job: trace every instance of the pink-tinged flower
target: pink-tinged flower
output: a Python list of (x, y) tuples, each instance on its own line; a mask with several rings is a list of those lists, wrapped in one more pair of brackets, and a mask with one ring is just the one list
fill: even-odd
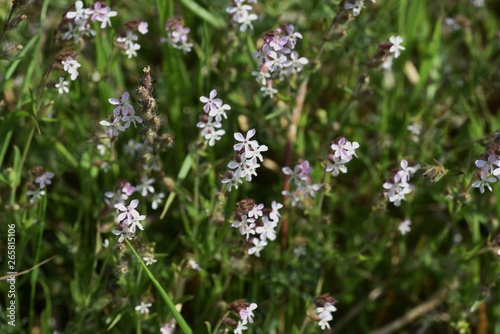
[(408, 164), (407, 160), (403, 159), (400, 163), (401, 169), (395, 174), (394, 178), (394, 182), (397, 183), (405, 183), (409, 182), (411, 176), (417, 171), (417, 167), (409, 167)]
[(101, 2), (97, 1), (99, 2), (94, 3), (93, 8), (87, 8), (85, 12), (85, 13), (91, 17), (92, 22), (98, 21), (101, 22), (101, 29), (104, 29), (107, 25), (111, 26), (110, 18), (113, 17), (117, 16), (117, 12), (116, 11), (112, 11), (110, 7), (109, 6), (105, 6), (103, 7)]
[(167, 19), (166, 26), (165, 30), (167, 31), (167, 38), (162, 40), (162, 42), (166, 41), (175, 48), (183, 51), (184, 52), (190, 52), (192, 48), (193, 44), (189, 42), (188, 34), (191, 29), (183, 27), (181, 19), (175, 17)]
[(217, 94), (217, 90), (213, 89), (210, 93), (208, 98), (204, 96), (200, 96), (200, 101), (205, 104), (203, 108), (204, 112), (209, 114), (212, 109), (216, 109), (222, 106), (222, 101), (220, 98), (216, 98)]
[(175, 329), (175, 324), (167, 323), (160, 328), (161, 334), (173, 334)]
[(130, 201), (129, 207), (128, 205), (127, 207), (121, 203), (116, 204), (116, 208), (121, 212), (118, 216), (118, 221), (122, 221), (126, 220), (125, 224), (130, 225), (134, 219), (135, 218), (139, 217), (141, 215), (134, 209), (138, 206), (139, 202), (137, 199)]
[(113, 111), (114, 116), (119, 116), (120, 114), (124, 116), (136, 113), (133, 107), (130, 103), (126, 102), (129, 100), (130, 95), (128, 92), (124, 92), (119, 98), (112, 98), (108, 99), (109, 103), (115, 106), (116, 106), (114, 110)]
[(148, 23), (143, 21), (141, 21), (138, 26), (138, 30), (142, 35), (146, 35), (144, 34), (148, 33)]
[(45, 172), (45, 173), (35, 179), (35, 181), (38, 185), (39, 183), (39, 188), (42, 189), (46, 187), (46, 185), (50, 185), (51, 184), (51, 180), (54, 176), (55, 174), (51, 172)]
[(234, 138), (239, 142), (233, 146), (235, 151), (239, 152), (239, 151), (243, 150), (245, 154), (248, 154), (253, 155), (253, 153), (250, 153), (253, 149), (254, 148), (258, 146), (258, 144), (256, 140), (249, 140), (255, 135), (256, 131), (255, 129), (250, 129), (247, 133), (245, 138), (241, 133), (238, 132), (234, 134)]
[(254, 315), (253, 310), (257, 309), (257, 304), (255, 303), (251, 303), (247, 307), (240, 310), (239, 314), (243, 324), (252, 323), (253, 323), (253, 319)]
[(331, 148), (334, 152), (334, 157), (339, 157), (346, 162), (350, 161), (352, 158), (352, 156), (356, 156), (355, 149), (359, 148), (359, 144), (356, 142), (350, 143), (352, 142), (348, 141), (345, 137), (343, 137), (339, 139), (337, 143), (332, 143)]

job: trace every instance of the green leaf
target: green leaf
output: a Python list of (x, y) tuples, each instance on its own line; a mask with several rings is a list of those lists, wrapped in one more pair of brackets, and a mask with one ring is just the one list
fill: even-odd
[(206, 321), (205, 324), (207, 328), (207, 333), (210, 334), (212, 333), (211, 325), (210, 323)]
[(204, 20), (215, 28), (220, 29), (222, 29), (226, 27), (226, 25), (225, 21), (218, 17), (216, 17), (211, 13), (196, 3), (195, 1), (191, 0), (180, 0), (181, 3), (191, 11), (198, 16)]

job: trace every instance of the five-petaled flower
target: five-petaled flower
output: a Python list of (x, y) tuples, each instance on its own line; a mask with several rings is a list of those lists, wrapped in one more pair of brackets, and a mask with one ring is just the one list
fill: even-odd
[(403, 38), (400, 36), (391, 36), (389, 40), (392, 45), (389, 51), (392, 53), (394, 53), (394, 58), (398, 58), (400, 55), (400, 50), (405, 50), (405, 46), (404, 48), (401, 44), (403, 42)]

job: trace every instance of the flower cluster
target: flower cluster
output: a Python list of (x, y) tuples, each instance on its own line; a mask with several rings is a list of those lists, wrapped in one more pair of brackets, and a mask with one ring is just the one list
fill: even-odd
[(239, 229), (240, 234), (245, 236), (248, 242), (250, 235), (255, 236), (257, 233), (258, 237), (252, 237), (252, 247), (248, 249), (248, 254), (260, 257), (260, 253), (268, 244), (267, 240), (275, 241), (276, 237), (276, 226), (277, 228), (281, 216), (279, 210), (284, 206), (280, 203), (273, 201), (271, 205), (272, 209), (264, 208), (264, 204), (256, 204), (254, 200), (248, 199), (237, 203), (233, 218), (232, 227)]
[(96, 32), (91, 29), (89, 19), (92, 23), (96, 21), (101, 22), (100, 28), (103, 29), (107, 26), (111, 26), (110, 18), (118, 15), (116, 11), (112, 11), (110, 7), (103, 2), (98, 1), (88, 8), (83, 8), (83, 1), (76, 1), (74, 11), (68, 11), (65, 16), (67, 20), (67, 26), (62, 28), (63, 32), (62, 39), (67, 41), (72, 40), (76, 42), (83, 36), (95, 36)]
[(314, 301), (316, 308), (316, 312), (317, 314), (315, 318), (318, 320), (318, 324), (322, 330), (330, 329), (329, 321), (333, 320), (332, 312), (336, 312), (337, 310), (335, 306), (336, 300), (332, 297), (328, 295), (323, 295), (319, 297)]
[(205, 104), (203, 108), (204, 114), (200, 118), (200, 122), (198, 122), (196, 126), (201, 130), (201, 134), (208, 143), (209, 146), (214, 146), (216, 141), (219, 141), (225, 133), (225, 130), (220, 129), (222, 125), (221, 122), (222, 118), (228, 119), (227, 118), (226, 110), (232, 109), (229, 105), (223, 103), (222, 99), (216, 98), (217, 92), (214, 88), (208, 98), (204, 96), (200, 97), (200, 101)]
[(43, 173), (42, 168), (34, 168), (34, 172), (39, 175), (35, 177), (35, 183), (39, 184), (37, 189), (33, 190), (29, 190), (28, 189), (27, 194), (29, 197), (29, 201), (30, 203), (34, 203), (37, 199), (41, 199), (46, 194), (45, 190), (47, 185), (49, 185), (52, 183), (52, 179), (55, 175), (54, 173), (50, 172), (44, 172)]
[(118, 44), (120, 49), (124, 50), (126, 55), (130, 58), (138, 56), (136, 51), (140, 49), (141, 45), (135, 42), (138, 40), (138, 35), (134, 33), (137, 31), (143, 35), (145, 35), (148, 31), (148, 23), (138, 20), (133, 20), (128, 22), (122, 27), (120, 35), (116, 40)]
[(253, 71), (252, 75), (256, 77), (256, 81), (262, 85), (261, 90), (265, 96), (270, 96), (271, 98), (278, 92), (274, 87), (274, 80), (283, 81), (285, 77), (300, 72), (308, 62), (306, 58), (302, 57), (294, 50), (296, 45), (297, 39), (303, 36), (299, 33), (294, 31), (294, 26), (290, 24), (286, 25), (281, 25), (278, 29), (266, 32), (261, 37), (264, 41), (261, 49), (251, 54), (258, 59), (258, 63), (260, 67), (259, 71)]
[(191, 51), (193, 44), (189, 40), (188, 34), (190, 31), (190, 29), (183, 26), (183, 23), (181, 19), (177, 17), (167, 19), (165, 31), (167, 32), (167, 38), (162, 38), (160, 42), (167, 42), (175, 48), (181, 50), (185, 53)]
[(140, 222), (146, 219), (146, 215), (140, 215), (138, 211), (135, 208), (139, 205), (139, 200), (135, 199), (130, 202), (129, 206), (125, 206), (122, 202), (115, 205), (118, 215), (116, 219), (118, 224), (118, 229), (112, 231), (112, 233), (120, 237), (118, 241), (121, 244), (125, 238), (129, 239), (133, 239), (135, 237), (136, 229), (145, 230)]
[(330, 147), (330, 151), (328, 155), (328, 160), (326, 168), (326, 172), (332, 172), (332, 176), (337, 176), (341, 173), (347, 173), (347, 167), (345, 166), (353, 157), (357, 157), (355, 151), (355, 150), (359, 148), (359, 143), (353, 142), (348, 141), (345, 137), (341, 137), (334, 141)]
[(387, 194), (390, 202), (393, 202), (395, 206), (400, 206), (402, 200), (406, 200), (405, 195), (410, 193), (413, 189), (413, 186), (408, 183), (411, 177), (417, 170), (419, 166), (412, 167), (408, 166), (407, 160), (403, 159), (400, 163), (401, 170), (393, 170), (388, 178), (388, 180), (383, 184), (383, 188), (387, 190)]
[(237, 142), (234, 146), (236, 153), (232, 161), (228, 163), (228, 168), (224, 179), (222, 179), (222, 183), (228, 185), (228, 191), (231, 191), (232, 187), (238, 188), (238, 184), (242, 183), (242, 179), (244, 178), (248, 181), (252, 181), (252, 176), (257, 176), (256, 169), (260, 166), (259, 161), (263, 162), (263, 157), (261, 153), (267, 151), (268, 147), (265, 145), (260, 145), (257, 140), (250, 140), (256, 133), (256, 129), (252, 129), (247, 132), (246, 136), (238, 132), (233, 135)]
[(283, 167), (282, 170), (284, 174), (288, 176), (287, 184), (293, 183), (294, 187), (293, 190), (283, 190), (282, 195), (289, 197), (291, 202), (291, 206), (295, 207), (299, 204), (304, 204), (308, 202), (310, 198), (314, 198), (317, 191), (321, 188), (321, 184), (312, 184), (309, 174), (313, 171), (308, 161), (304, 160), (296, 165), (293, 170), (288, 167)]
[(484, 194), (485, 186), (488, 190), (492, 191), (490, 184), (495, 182), (500, 179), (500, 144), (494, 143), (487, 148), (486, 153), (483, 154), (481, 159), (475, 161), (475, 165), (477, 168), (477, 175), (479, 176), (479, 180), (473, 182), (471, 187), (479, 188), (480, 192)]
[(229, 305), (228, 309), (240, 318), (237, 322), (231, 318), (224, 318), (223, 321), (226, 325), (233, 327), (234, 329), (233, 334), (242, 334), (244, 330), (248, 329), (247, 324), (249, 323), (253, 323), (254, 314), (253, 311), (257, 309), (257, 303), (249, 303), (244, 300), (238, 300), (233, 302)]
[(365, 8), (364, 4), (364, 0), (352, 0), (348, 1), (345, 1), (345, 2), (344, 6), (345, 10), (352, 11), (352, 15), (356, 17), (357, 16), (360, 14), (362, 8)]
[(142, 118), (136, 114), (133, 106), (128, 102), (130, 95), (127, 91), (123, 95), (117, 98), (112, 98), (108, 99), (109, 103), (115, 107), (109, 121), (104, 120), (99, 123), (107, 128), (106, 132), (109, 138), (114, 138), (118, 136), (119, 132), (122, 132), (129, 128), (132, 122), (136, 128), (137, 126), (136, 122), (142, 123)]
[[(246, 0), (233, 0), (233, 6), (228, 7), (225, 11), (232, 16), (232, 20), (236, 23), (240, 25), (239, 30), (243, 32), (247, 31), (249, 27), (252, 31), (253, 29), (252, 21), (257, 20), (258, 16), (251, 12), (253, 8), (249, 4), (244, 4)], [(249, 3), (256, 3), (258, 0), (248, 0)]]

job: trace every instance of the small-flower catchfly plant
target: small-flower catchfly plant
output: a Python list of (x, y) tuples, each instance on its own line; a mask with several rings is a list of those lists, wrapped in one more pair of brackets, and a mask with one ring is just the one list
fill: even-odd
[(165, 31), (167, 32), (167, 37), (161, 39), (161, 42), (166, 42), (176, 49), (182, 50), (184, 54), (191, 51), (193, 45), (190, 41), (188, 36), (190, 29), (183, 26), (183, 23), (181, 19), (177, 17), (167, 19)]
[(261, 35), (264, 42), (260, 49), (252, 54), (253, 57), (257, 58), (259, 66), (259, 71), (252, 71), (252, 75), (256, 77), (256, 81), (262, 86), (261, 90), (264, 96), (269, 96), (272, 98), (278, 91), (275, 87), (277, 81), (283, 81), (286, 77), (297, 74), (302, 71), (303, 67), (309, 63), (308, 59), (299, 56), (298, 52), (294, 51), (298, 39), (302, 39), (302, 35), (298, 32), (294, 31), (295, 29), (293, 25), (289, 24), (287, 25), (282, 25), (275, 30), (268, 31)]
[(337, 308), (333, 305), (337, 302), (334, 298), (327, 294), (328, 295), (323, 295), (315, 299), (314, 303), (316, 307), (316, 314), (314, 318), (318, 321), (318, 326), (323, 330), (331, 328), (329, 322), (334, 319), (332, 313), (337, 311)]
[(418, 170), (419, 166), (410, 167), (407, 160), (403, 159), (400, 163), (401, 170), (393, 170), (390, 174), (387, 180), (383, 185), (383, 188), (386, 190), (388, 199), (396, 206), (400, 206), (402, 200), (406, 200), (406, 195), (412, 192), (413, 186), (409, 184), (410, 179), (413, 174)]
[(210, 146), (214, 146), (216, 141), (219, 141), (225, 133), (225, 130), (221, 129), (222, 125), (222, 118), (227, 119), (226, 111), (231, 109), (231, 107), (223, 102), (220, 98), (216, 98), (218, 92), (214, 89), (210, 92), (209, 97), (201, 96), (200, 100), (204, 105), (203, 110), (204, 112), (196, 126), (200, 129), (201, 136), (204, 137), (206, 143)]
[[(233, 4), (225, 10), (226, 12), (231, 15), (232, 21), (238, 24), (240, 32), (246, 32), (248, 29), (253, 30), (252, 22), (258, 19), (257, 15), (251, 12), (253, 9), (251, 5), (245, 4), (245, 0), (233, 0)], [(249, 3), (252, 2), (256, 3), (258, 1), (248, 1)]]
[(496, 136), (493, 143), (489, 144), (485, 151), (481, 156), (481, 158), (475, 161), (476, 170), (476, 174), (479, 179), (472, 183), (472, 187), (479, 189), (481, 193), (484, 193), (486, 187), (489, 191), (493, 191), (492, 190), (490, 183), (494, 183), (500, 180), (500, 139)]
[(289, 185), (289, 190), (282, 190), (282, 195), (286, 196), (290, 201), (293, 207), (300, 206), (307, 206), (315, 196), (316, 192), (321, 188), (321, 184), (313, 184), (309, 175), (312, 171), (309, 161), (305, 160), (300, 162), (294, 167), (293, 171), (290, 167), (283, 167), (282, 171), (288, 178), (287, 182)]
[(222, 183), (226, 185), (229, 192), (233, 187), (237, 189), (239, 184), (242, 183), (242, 179), (246, 179), (247, 181), (251, 181), (253, 176), (257, 175), (256, 169), (261, 165), (258, 163), (263, 161), (262, 153), (268, 150), (267, 145), (260, 145), (257, 140), (252, 139), (256, 133), (256, 129), (250, 129), (245, 136), (241, 133), (238, 132), (233, 135), (237, 142), (234, 146), (236, 153), (232, 161), (228, 163), (228, 170), (226, 173), (225, 178), (222, 179)]

